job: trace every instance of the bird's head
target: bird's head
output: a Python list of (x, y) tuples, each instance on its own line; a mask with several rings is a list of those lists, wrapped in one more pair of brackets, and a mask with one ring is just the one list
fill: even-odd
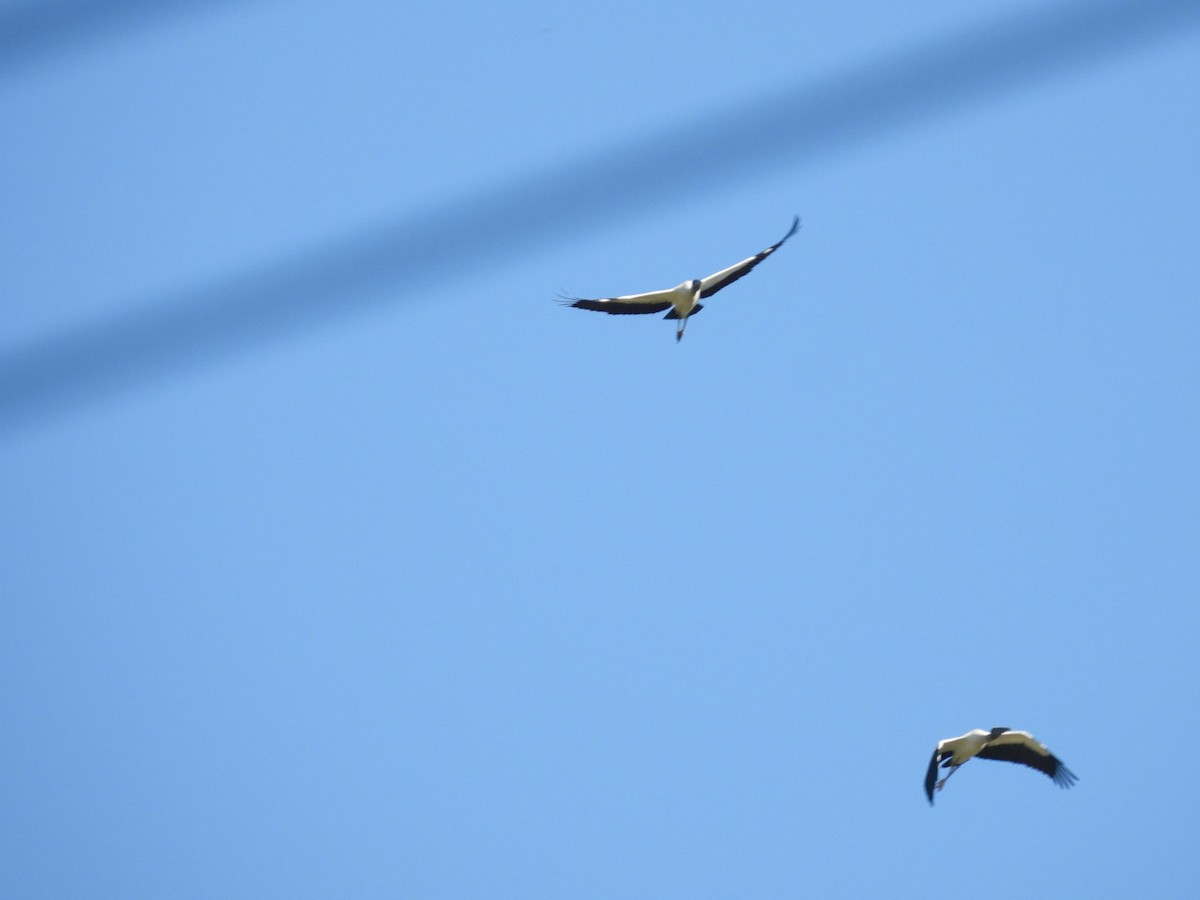
[(993, 739), (999, 736), (1012, 730), (1012, 729), (1005, 727), (993, 727), (990, 732), (989, 737), (993, 738)]
[(690, 283), (691, 290), (695, 293), (699, 292), (701, 288), (701, 281), (698, 279), (693, 279)]

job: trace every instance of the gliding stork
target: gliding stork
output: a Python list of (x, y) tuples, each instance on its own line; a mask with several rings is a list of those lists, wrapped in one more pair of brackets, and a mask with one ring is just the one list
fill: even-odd
[(682, 338), (687, 319), (704, 308), (698, 301), (711, 296), (723, 288), (746, 275), (756, 266), (773, 253), (800, 228), (800, 218), (796, 216), (789, 231), (779, 241), (755, 255), (702, 279), (689, 279), (671, 289), (599, 299), (591, 299), (563, 296), (561, 302), (572, 307), (618, 315), (637, 314), (651, 314), (671, 310), (664, 318), (678, 320), (676, 336), (677, 343)]
[[(928, 767), (924, 787), (931, 806), (934, 801), (934, 792), (940, 790), (959, 767), (974, 757), (1012, 762), (1031, 767), (1049, 776), (1059, 787), (1068, 788), (1077, 780), (1076, 776), (1042, 744), (1027, 732), (998, 727), (986, 731), (975, 729), (960, 736), (943, 740), (938, 743)], [(951, 771), (941, 781), (936, 779), (938, 763)]]

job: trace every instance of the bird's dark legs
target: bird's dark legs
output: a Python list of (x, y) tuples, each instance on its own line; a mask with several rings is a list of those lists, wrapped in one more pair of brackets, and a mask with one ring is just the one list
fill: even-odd
[(951, 776), (958, 770), (959, 766), (950, 767), (950, 770), (946, 777), (936, 782), (935, 787), (935, 791), (939, 791), (943, 789), (944, 786)]

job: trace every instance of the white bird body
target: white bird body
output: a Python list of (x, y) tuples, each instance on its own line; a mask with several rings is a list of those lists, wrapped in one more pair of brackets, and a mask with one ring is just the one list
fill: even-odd
[(978, 754), (987, 742), (991, 732), (980, 729), (973, 729), (965, 734), (954, 738), (950, 738), (940, 741), (937, 748), (940, 753), (950, 752), (950, 765), (959, 766)]
[(798, 215), (786, 235), (773, 245), (754, 255), (702, 279), (689, 279), (670, 289), (613, 297), (593, 299), (565, 296), (561, 299), (569, 306), (616, 315), (649, 314), (670, 310), (664, 318), (678, 320), (676, 338), (677, 342), (682, 338), (687, 319), (704, 308), (699, 300), (708, 297), (747, 274), (756, 266), (773, 253), (798, 230), (800, 222)]
[[(935, 790), (940, 790), (959, 767), (975, 757), (1018, 763), (1043, 772), (1062, 788), (1070, 787), (1078, 778), (1041, 743), (1028, 732), (998, 727), (988, 731), (974, 729), (960, 736), (942, 740), (937, 744), (926, 774), (925, 790), (931, 806)], [(946, 777), (938, 781), (936, 776), (938, 765), (951, 770)]]

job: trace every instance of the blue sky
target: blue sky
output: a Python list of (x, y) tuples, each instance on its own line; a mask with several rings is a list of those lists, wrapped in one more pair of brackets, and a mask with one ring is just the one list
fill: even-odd
[[(305, 261), (446, 207), (463, 230), (421, 273), (351, 273), (325, 293), (320, 312), (189, 345), (112, 383), (82, 366), (55, 402), (0, 408), (0, 483), (7, 526), (0, 550), (0, 895), (16, 897), (834, 897), (1189, 896), (1200, 883), (1193, 822), (1200, 776), (1175, 750), (1199, 740), (1200, 367), (1197, 363), (1200, 31), (1195, 24), (892, 122), (861, 122), (799, 161), (738, 168), (662, 196), (661, 184), (608, 184), (613, 203), (543, 223), (512, 194), (473, 223), (462, 204), (581, 160), (618, 165), (643, 142), (788, 89), (820, 84), (1031, 8), (1010, 2), (676, 4), (264, 3), (187, 3), (179, 13), (49, 39), (0, 72), (2, 370), (33, 346), (189, 303), (248, 297), (264, 270), (283, 307), (310, 287)], [(655, 289), (713, 272), (776, 241), (797, 213), (805, 226), (776, 256), (708, 303), (679, 346), (659, 317), (604, 317), (554, 305), (557, 292), (599, 296)], [(1016, 766), (973, 762), (929, 808), (920, 783), (936, 739), (993, 724), (1032, 730), (1081, 777), (1070, 793)]]

